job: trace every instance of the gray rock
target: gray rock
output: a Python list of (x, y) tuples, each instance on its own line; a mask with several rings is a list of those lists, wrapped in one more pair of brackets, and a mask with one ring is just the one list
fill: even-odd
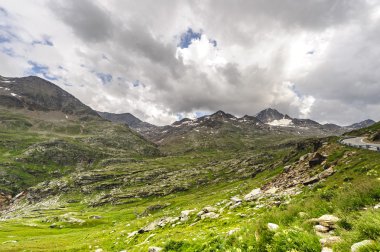
[(316, 220), (318, 221), (320, 225), (330, 228), (334, 228), (334, 226), (340, 219), (337, 217), (333, 215), (324, 215), (320, 217)]
[(163, 250), (163, 248), (159, 247), (149, 247), (148, 252), (159, 252)]
[(201, 218), (202, 220), (207, 218), (211, 219), (215, 219), (219, 217), (219, 214), (217, 214), (213, 212), (209, 212), (207, 213), (206, 213), (202, 215), (201, 214)]
[(330, 229), (328, 227), (321, 225), (316, 225), (315, 224), (314, 229), (316, 232), (327, 233)]
[(231, 201), (236, 204), (237, 203), (242, 202), (242, 199), (239, 198), (235, 196), (231, 198)]
[(374, 244), (375, 242), (372, 240), (363, 240), (363, 241), (356, 243), (351, 246), (351, 252), (357, 252), (361, 251), (361, 249)]
[(217, 210), (215, 207), (207, 206), (202, 209), (205, 213), (213, 212), (216, 212)]
[(241, 207), (242, 202), (238, 202), (228, 208), (230, 209), (231, 210), (232, 210), (239, 207), (240, 205)]
[(251, 192), (244, 196), (244, 200), (247, 201), (253, 201), (257, 199), (258, 199), (262, 192), (260, 188), (257, 188), (251, 191)]
[(277, 231), (279, 228), (280, 227), (276, 224), (272, 223), (268, 223), (267, 226), (270, 231)]
[(180, 217), (180, 221), (184, 222), (188, 220), (189, 220), (190, 215), (196, 211), (195, 209), (191, 210), (186, 210), (182, 211)]
[(160, 227), (162, 228), (163, 227), (167, 225), (167, 224), (171, 224), (179, 220), (179, 217), (165, 217), (156, 220), (150, 223), (138, 231), (138, 233), (140, 233), (149, 232), (154, 230)]
[(342, 241), (342, 239), (338, 236), (329, 236), (331, 237), (327, 237), (320, 239), (320, 242), (322, 246), (330, 247), (336, 243), (338, 243)]

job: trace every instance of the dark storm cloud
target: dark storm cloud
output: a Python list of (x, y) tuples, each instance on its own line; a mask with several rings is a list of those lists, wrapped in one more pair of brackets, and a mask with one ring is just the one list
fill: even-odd
[(112, 36), (115, 27), (111, 19), (111, 15), (95, 3), (95, 1), (87, 0), (66, 0), (64, 1), (50, 1), (49, 6), (52, 10), (56, 13), (57, 17), (61, 19), (72, 28), (74, 33), (85, 41), (98, 42), (110, 39)]

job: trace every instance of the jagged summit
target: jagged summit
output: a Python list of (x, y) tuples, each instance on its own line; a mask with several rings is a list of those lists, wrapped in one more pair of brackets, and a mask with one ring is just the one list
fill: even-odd
[(220, 110), (216, 112), (215, 113), (210, 115), (210, 118), (227, 118), (225, 119), (237, 118), (234, 115), (227, 113), (221, 110)]
[(281, 113), (275, 109), (270, 108), (266, 108), (268, 109), (263, 110), (256, 115), (255, 117), (264, 123), (268, 123), (272, 122), (276, 120), (280, 120), (285, 119), (291, 120), (291, 118), (287, 115), (285, 115)]

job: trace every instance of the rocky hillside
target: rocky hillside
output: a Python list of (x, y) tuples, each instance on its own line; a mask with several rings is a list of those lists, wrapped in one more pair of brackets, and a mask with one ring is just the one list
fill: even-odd
[(56, 112), (60, 112), (67, 115), (88, 116), (98, 117), (97, 113), (89, 107), (85, 105), (73, 96), (52, 83), (41, 78), (34, 76), (19, 78), (8, 78), (0, 76), (0, 107), (20, 109), (25, 109), (31, 111)]
[[(195, 119), (186, 118), (164, 127), (152, 127), (141, 135), (136, 132), (142, 121), (127, 115), (108, 115), (110, 120), (103, 119), (73, 97), (49, 82), (32, 81), (27, 84), (13, 78), (2, 78), (2, 96), (7, 97), (0, 109), (0, 250), (5, 251), (161, 251), (262, 251), (266, 252), (309, 251), (317, 252), (380, 251), (380, 156), (378, 152), (342, 145), (335, 133), (348, 129), (332, 124), (322, 125), (312, 120), (292, 118), (272, 109), (265, 110), (259, 117), (246, 115), (240, 118), (222, 111)], [(379, 132), (379, 122), (367, 128), (354, 131), (348, 134), (373, 136)], [(41, 96), (33, 92), (32, 83), (36, 83), (36, 90), (45, 86)], [(135, 125), (135, 130), (130, 129), (125, 123)]]

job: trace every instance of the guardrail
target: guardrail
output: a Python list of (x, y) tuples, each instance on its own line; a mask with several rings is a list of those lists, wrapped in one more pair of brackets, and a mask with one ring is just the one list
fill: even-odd
[(342, 138), (337, 141), (342, 144), (347, 146), (359, 148), (371, 150), (375, 151), (380, 152), (380, 147), (371, 145), (369, 144), (358, 145), (350, 143), (344, 142), (344, 140), (352, 138), (356, 138), (354, 137), (344, 137), (346, 138)]

